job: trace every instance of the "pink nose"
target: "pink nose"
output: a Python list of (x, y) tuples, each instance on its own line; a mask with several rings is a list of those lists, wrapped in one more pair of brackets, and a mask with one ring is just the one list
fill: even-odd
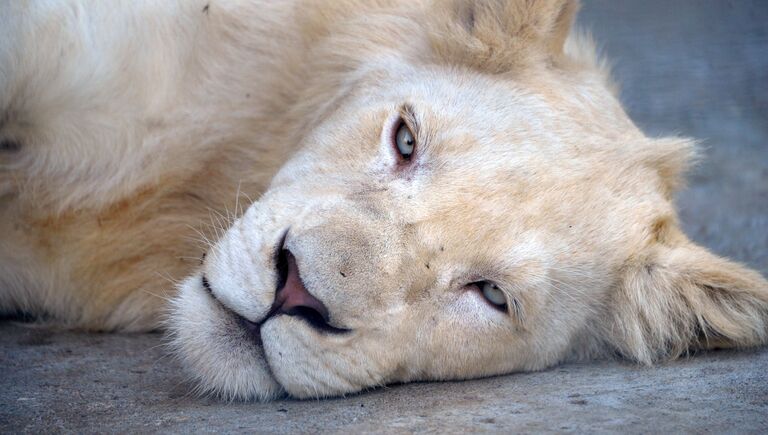
[(326, 323), (329, 319), (329, 314), (328, 310), (322, 302), (310, 294), (302, 282), (299, 270), (295, 258), (291, 252), (287, 250), (283, 250), (280, 255), (278, 269), (285, 275), (281, 277), (284, 284), (281, 288), (278, 288), (275, 301), (275, 307), (277, 312), (290, 315), (297, 314), (306, 314), (307, 310), (315, 311)]

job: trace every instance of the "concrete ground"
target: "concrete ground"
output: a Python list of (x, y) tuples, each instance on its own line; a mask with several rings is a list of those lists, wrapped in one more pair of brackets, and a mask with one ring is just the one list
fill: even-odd
[[(619, 362), (598, 362), (562, 366), (547, 371), (462, 382), (399, 385), (341, 399), (317, 401), (281, 401), (263, 404), (224, 403), (192, 396), (177, 363), (165, 355), (160, 335), (99, 335), (54, 331), (5, 322), (0, 324), (0, 432), (218, 432), (222, 431), (309, 432), (513, 431), (518, 432), (729, 432), (768, 433), (768, 350), (709, 352), (649, 369)], [(622, 98), (633, 119), (651, 135), (678, 134), (700, 138), (707, 148), (707, 160), (692, 174), (690, 186), (678, 199), (681, 217), (691, 238), (715, 251), (768, 273), (768, 24), (768, 5), (765, 1), (660, 0), (642, 1), (586, 0), (579, 22), (590, 29), (614, 65), (615, 76), (622, 86)]]
[(0, 368), (0, 430), (10, 432), (212, 432), (439, 432), (489, 431), (540, 432), (609, 432), (648, 433), (710, 432), (715, 433), (743, 432), (768, 433), (768, 351), (712, 352), (652, 368), (645, 368), (614, 362), (599, 362), (561, 366), (544, 372), (520, 374), (464, 382), (404, 384), (339, 399), (315, 401), (286, 400), (269, 403), (224, 403), (191, 395), (177, 364), (164, 355), (160, 335), (101, 335), (51, 332), (6, 324), (0, 326)]

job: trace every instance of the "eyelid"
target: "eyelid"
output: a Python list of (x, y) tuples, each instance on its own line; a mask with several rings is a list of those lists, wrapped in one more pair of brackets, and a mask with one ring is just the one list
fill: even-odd
[(400, 118), (406, 125), (410, 130), (416, 140), (418, 145), (419, 139), (419, 125), (413, 108), (410, 104), (406, 103), (399, 109)]

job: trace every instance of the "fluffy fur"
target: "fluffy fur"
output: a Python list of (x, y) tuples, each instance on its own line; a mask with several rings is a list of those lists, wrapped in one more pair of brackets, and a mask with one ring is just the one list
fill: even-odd
[[(317, 397), (342, 394), (392, 382), (465, 378), (545, 368), (563, 361), (617, 354), (644, 364), (678, 356), (692, 349), (762, 345), (768, 338), (768, 284), (759, 274), (722, 259), (691, 243), (680, 230), (671, 199), (696, 151), (690, 139), (645, 137), (627, 118), (588, 39), (570, 32), (577, 3), (565, 0), (403, 1), (399, 0), (289, 1), (138, 1), (118, 3), (38, 0), (0, 3), (0, 310), (22, 311), (83, 329), (143, 331), (159, 327), (164, 308), (175, 348), (202, 389), (232, 398)], [(351, 330), (344, 335), (321, 332), (297, 316), (268, 316), (279, 279), (274, 253), (286, 231), (285, 245), (295, 256), (306, 288), (329, 308), (330, 323)], [(400, 162), (391, 141), (400, 118), (407, 119), (418, 143), (413, 160)], [(507, 312), (494, 309), (471, 283), (492, 280), (506, 294)], [(258, 339), (243, 328), (241, 319), (262, 324)]]

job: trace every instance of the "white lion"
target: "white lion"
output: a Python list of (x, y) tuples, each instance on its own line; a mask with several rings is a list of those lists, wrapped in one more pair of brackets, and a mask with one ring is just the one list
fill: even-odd
[[(696, 149), (690, 139), (645, 137), (624, 113), (589, 42), (569, 32), (577, 4), (569, 0), (389, 1), (144, 0), (115, 2), (34, 0), (0, 2), (0, 310), (23, 311), (74, 327), (95, 330), (147, 330), (159, 327), (164, 308), (177, 352), (204, 389), (230, 398), (317, 397), (343, 394), (393, 382), (467, 378), (543, 368), (565, 361), (618, 354), (642, 364), (675, 357), (692, 349), (762, 345), (768, 338), (768, 283), (757, 273), (717, 257), (690, 242), (679, 228), (671, 197)], [(211, 242), (201, 266), (197, 232)], [(175, 289), (167, 282), (189, 276)], [(244, 198), (257, 199), (240, 213)], [(217, 228), (203, 226), (213, 216)]]

